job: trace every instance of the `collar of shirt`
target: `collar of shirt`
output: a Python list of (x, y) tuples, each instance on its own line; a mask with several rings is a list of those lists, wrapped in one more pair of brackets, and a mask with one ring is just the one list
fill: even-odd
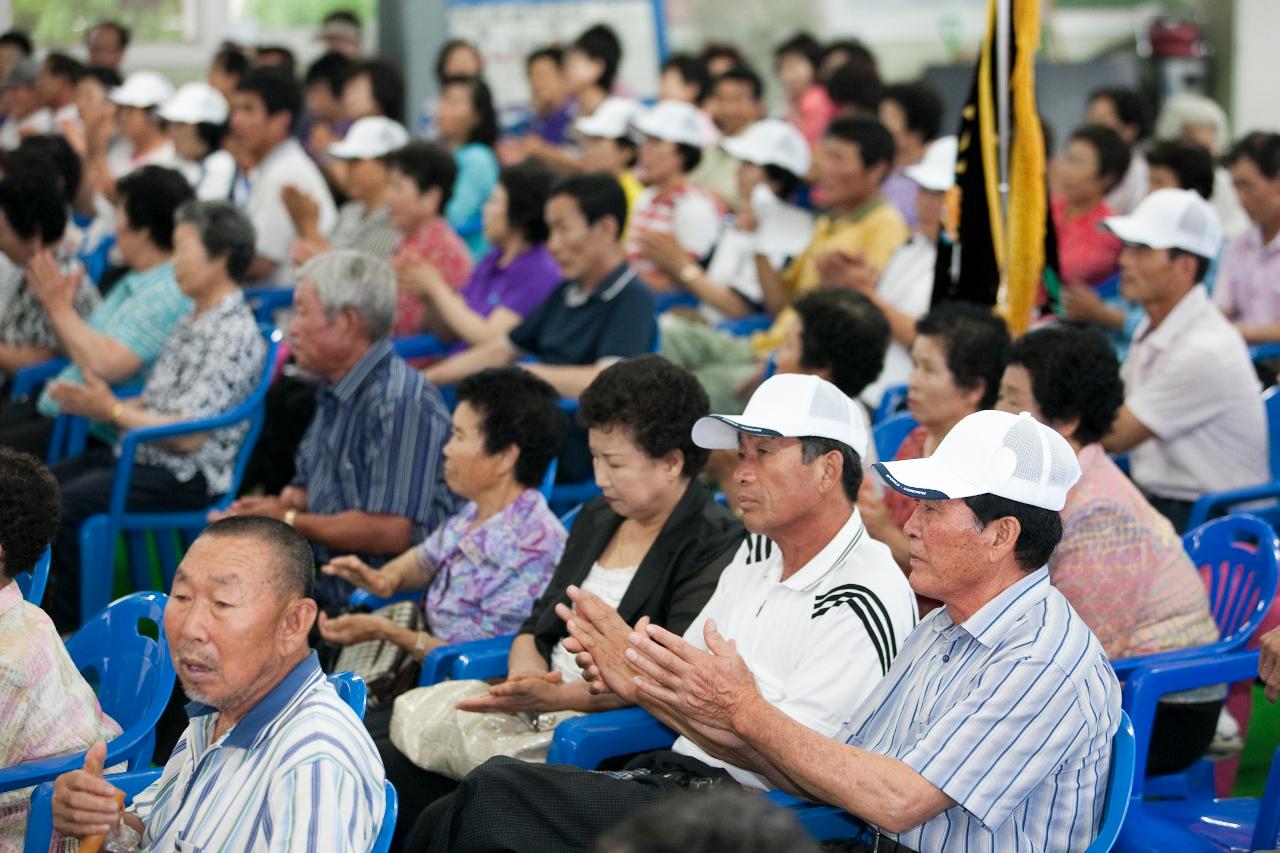
[(1253, 223), (1245, 233), (1243, 238), (1248, 248), (1263, 255), (1269, 255), (1280, 252), (1280, 231), (1264, 246), (1261, 226)]
[(581, 282), (577, 280), (569, 282), (565, 295), (565, 302), (570, 307), (579, 307), (591, 301), (609, 302), (619, 294), (636, 275), (634, 271), (625, 260), (602, 279), (600, 283), (589, 293), (584, 292)]
[(337, 382), (322, 388), (320, 393), (331, 395), (340, 402), (346, 402), (352, 399), (368, 379), (373, 374), (387, 361), (394, 356), (394, 350), (389, 340), (383, 339), (373, 344), (361, 359)]
[(871, 213), (888, 203), (882, 194), (878, 193), (872, 198), (854, 210), (846, 214), (829, 214), (824, 218), (828, 219), (833, 227), (838, 223), (858, 223)]
[(474, 502), (470, 503), (450, 521), (457, 537), (455, 547), (478, 565), (485, 560), (486, 553), (499, 554), (514, 553), (521, 538), (527, 535), (529, 523), (535, 520), (535, 511), (540, 491), (529, 487), (505, 507), (481, 523), (475, 526), (476, 508)]
[(0, 615), (3, 615), (23, 601), (23, 596), (16, 581), (11, 581), (2, 589), (0, 589)]
[(266, 169), (277, 160), (292, 154), (295, 148), (305, 155), (301, 150), (301, 145), (292, 137), (288, 137), (269, 151), (257, 164), (250, 169), (245, 177), (251, 185)]
[[(224, 746), (250, 749), (269, 723), (273, 721), (314, 675), (320, 672), (317, 653), (313, 651), (298, 664), (235, 725), (225, 737)], [(187, 716), (194, 718), (205, 716), (217, 712), (215, 708), (192, 700), (186, 707)]]
[[(830, 541), (798, 571), (781, 583), (792, 590), (803, 591), (814, 587), (829, 573), (841, 565), (845, 559), (867, 536), (859, 511), (855, 507), (847, 521)], [(780, 577), (782, 570), (782, 560), (778, 559), (776, 566)]]
[(1195, 325), (1205, 310), (1211, 306), (1206, 288), (1201, 284), (1197, 284), (1181, 299), (1155, 330), (1150, 328), (1150, 318), (1145, 316), (1134, 333), (1132, 340), (1148, 348), (1160, 351), (1166, 350), (1189, 328)]
[[(1049, 588), (1049, 573), (1047, 567), (1041, 567), (1007, 588), (958, 626), (986, 648), (994, 648), (1009, 630), (1027, 611), (1045, 598)], [(955, 626), (949, 615), (947, 607), (937, 609), (932, 616), (932, 628), (939, 633), (943, 633)]]
[(245, 301), (242, 291), (238, 288), (225, 296), (215, 305), (203, 312), (198, 314), (193, 311), (191, 315), (191, 325), (196, 328), (216, 322), (228, 315), (236, 312)]
[(121, 279), (113, 289), (113, 293), (116, 288), (122, 289), (122, 295), (129, 296), (135, 295), (138, 291), (146, 289), (156, 284), (173, 280), (174, 276), (171, 261), (166, 261), (143, 271), (132, 271)]

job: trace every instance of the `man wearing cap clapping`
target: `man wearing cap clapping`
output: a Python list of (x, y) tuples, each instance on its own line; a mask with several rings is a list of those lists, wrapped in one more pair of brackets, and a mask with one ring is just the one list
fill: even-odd
[[(703, 736), (752, 759), (752, 768), (793, 793), (841, 807), (868, 822), (866, 836), (851, 840), (851, 849), (886, 851), (1081, 851), (1094, 839), (1100, 824), (1113, 737), (1120, 721), (1120, 688), (1099, 642), (1050, 581), (1045, 563), (1061, 536), (1060, 508), (1081, 470), (1066, 439), (1028, 416), (983, 410), (961, 420), (929, 458), (876, 464), (874, 469), (889, 486), (919, 501), (905, 529), (910, 540), (912, 589), (946, 604), (926, 617), (906, 641), (886, 676), (855, 709), (834, 739), (781, 713), (759, 688), (764, 681), (742, 649), (708, 625), (705, 649), (653, 626), (633, 635), (632, 667), (642, 669), (639, 703), (659, 702), (696, 726)], [(596, 669), (609, 686), (632, 680), (632, 672), (597, 656)]]
[[(854, 505), (868, 436), (856, 404), (832, 384), (813, 376), (779, 375), (762, 384), (741, 416), (710, 415), (694, 424), (693, 441), (707, 448), (737, 448), (740, 461), (734, 475), (739, 485), (744, 524), (752, 534), (723, 573), (710, 600), (686, 632), (689, 648), (705, 651), (704, 636), (728, 636), (757, 674), (760, 692), (784, 720), (833, 736), (853, 706), (883, 678), (915, 620), (915, 600), (886, 547), (870, 538)], [(670, 706), (639, 692), (631, 677), (640, 673), (626, 659), (631, 629), (595, 596), (570, 586), (574, 608), (557, 607), (577, 642), (609, 676), (607, 687), (597, 671), (586, 672), (595, 691), (611, 691), (646, 708), (682, 735), (670, 749), (637, 756), (622, 772), (600, 774), (495, 757), (467, 776), (455, 794), (435, 802), (420, 816), (404, 849), (557, 851), (589, 849), (592, 839), (633, 811), (672, 793), (735, 784), (754, 789), (774, 789), (780, 782), (761, 773), (751, 751), (731, 748)]]

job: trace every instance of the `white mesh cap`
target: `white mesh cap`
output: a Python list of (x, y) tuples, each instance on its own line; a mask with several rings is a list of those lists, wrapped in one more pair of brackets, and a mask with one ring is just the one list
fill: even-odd
[(945, 437), (931, 457), (875, 464), (874, 469), (888, 486), (908, 496), (924, 500), (958, 499), (984, 494), (991, 494), (1048, 510), (1060, 511), (1065, 504), (1067, 493), (1082, 475), (1076, 455), (1062, 435), (1023, 412), (1019, 415), (994, 411), (981, 411), (965, 417)]
[(1101, 224), (1123, 242), (1155, 249), (1178, 249), (1209, 259), (1217, 255), (1223, 238), (1217, 215), (1209, 203), (1195, 191), (1167, 188), (1154, 191), (1144, 198), (1130, 215), (1106, 217)]
[(767, 379), (754, 393), (741, 416), (711, 415), (699, 419), (693, 427), (692, 438), (698, 446), (710, 449), (734, 449), (738, 447), (738, 433), (776, 437), (821, 437), (843, 442), (862, 457), (866, 455), (868, 439), (864, 418), (856, 408), (857, 404), (831, 383), (813, 375), (781, 374)]

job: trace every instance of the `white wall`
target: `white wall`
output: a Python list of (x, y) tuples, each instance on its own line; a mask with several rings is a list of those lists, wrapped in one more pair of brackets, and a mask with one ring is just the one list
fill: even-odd
[(1236, 0), (1231, 68), (1232, 80), (1232, 101), (1231, 108), (1233, 132), (1238, 136), (1248, 131), (1260, 129), (1280, 131), (1280, 98), (1275, 93), (1276, 41), (1280, 34), (1280, 3), (1275, 0)]

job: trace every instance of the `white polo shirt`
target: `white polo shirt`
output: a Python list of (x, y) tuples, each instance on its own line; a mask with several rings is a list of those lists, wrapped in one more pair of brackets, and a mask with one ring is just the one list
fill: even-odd
[(270, 151), (262, 161), (249, 172), (236, 188), (236, 199), (238, 204), (246, 179), (248, 187), (243, 208), (256, 229), (256, 253), (283, 265), (287, 262), (289, 250), (298, 236), (281, 196), (281, 190), (287, 185), (293, 185), (314, 199), (319, 206), (319, 227), (321, 232), (327, 234), (336, 222), (336, 208), (328, 188), (319, 169), (295, 139), (289, 138)]
[[(890, 305), (917, 320), (929, 309), (932, 296), (937, 254), (937, 244), (918, 232), (894, 252), (881, 272), (876, 286), (878, 294)], [(873, 409), (878, 406), (886, 388), (907, 383), (912, 367), (912, 363), (909, 349), (891, 337), (886, 353), (882, 372), (876, 380), (865, 388), (861, 396), (862, 401)]]
[(1259, 383), (1241, 335), (1211, 302), (1203, 285), (1197, 285), (1179, 302), (1159, 326), (1151, 331), (1149, 317), (1137, 327), (1122, 372), (1126, 393), (1125, 404), (1129, 411), (1156, 436), (1130, 451), (1131, 477), (1143, 490), (1155, 496), (1180, 500), (1194, 500), (1206, 492), (1238, 489), (1261, 484), (1269, 479), (1267, 423)]
[[(856, 508), (847, 522), (825, 547), (800, 570), (782, 582), (782, 554), (772, 541), (761, 535), (750, 535), (723, 573), (710, 600), (685, 633), (685, 640), (705, 650), (704, 623), (713, 618), (721, 635), (735, 642), (765, 699), (792, 718), (830, 738), (883, 677), (917, 620), (916, 599), (887, 547), (869, 536)], [(728, 771), (739, 783), (759, 790), (774, 787), (766, 778), (716, 759), (682, 736), (672, 749)]]

